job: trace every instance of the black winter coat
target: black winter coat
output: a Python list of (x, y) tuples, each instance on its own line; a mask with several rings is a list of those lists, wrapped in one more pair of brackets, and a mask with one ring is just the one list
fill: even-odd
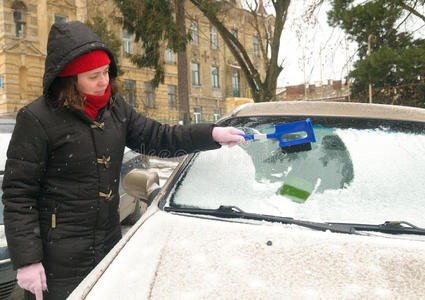
[(124, 146), (140, 152), (154, 154), (165, 151), (173, 155), (218, 148), (211, 135), (213, 125), (179, 126), (170, 127), (144, 117), (135, 111), (118, 95), (113, 96), (94, 122), (82, 111), (73, 111), (66, 109), (53, 109), (49, 104), (48, 97), (50, 85), (60, 71), (72, 60), (82, 54), (97, 49), (105, 49), (111, 58), (110, 77), (116, 76), (116, 66), (113, 56), (96, 34), (79, 22), (52, 25), (48, 43), (48, 55), (46, 59), (46, 71), (43, 82), (44, 95), (20, 110), (9, 147), (3, 184), (4, 220), (10, 255), (15, 268), (42, 261), (46, 273), (49, 293), (45, 293), (45, 299), (64, 299), (111, 249), (121, 237), (118, 211), (119, 199), (118, 186)]

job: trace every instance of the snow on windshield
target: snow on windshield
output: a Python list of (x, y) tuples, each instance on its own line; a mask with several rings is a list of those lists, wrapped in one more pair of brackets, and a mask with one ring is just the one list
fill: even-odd
[[(258, 153), (271, 148), (259, 147), (257, 143), (271, 143), (268, 141), (251, 143), (247, 146), (225, 147), (213, 151), (201, 152), (195, 161), (181, 184), (177, 189), (172, 204), (205, 208), (217, 208), (221, 205), (235, 205), (247, 212), (277, 215), (317, 221), (329, 221), (379, 223), (389, 220), (403, 220), (425, 228), (425, 208), (423, 196), (425, 192), (425, 136), (421, 135), (382, 130), (332, 129), (332, 136), (341, 140), (344, 146), (344, 151), (327, 151), (329, 158), (324, 157), (323, 143), (326, 139), (325, 133), (315, 129), (317, 141), (314, 145), (312, 153), (270, 161), (271, 153)], [(312, 187), (311, 193), (305, 202), (296, 202), (289, 198), (281, 195), (279, 191), (296, 168), (306, 182), (310, 182)], [(271, 167), (265, 168), (266, 162)], [(339, 156), (339, 161), (334, 159)], [(265, 171), (269, 173), (264, 176)]]

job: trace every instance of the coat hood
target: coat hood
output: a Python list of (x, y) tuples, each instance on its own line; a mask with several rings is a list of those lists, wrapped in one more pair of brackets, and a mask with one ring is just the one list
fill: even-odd
[(45, 63), (45, 71), (43, 79), (43, 95), (47, 95), (52, 83), (59, 73), (63, 70), (65, 66), (76, 58), (86, 53), (96, 50), (103, 50), (107, 52), (111, 61), (110, 66), (110, 77), (113, 78), (117, 77), (117, 66), (113, 55), (109, 48), (105, 45), (98, 35), (88, 26), (78, 21), (73, 21), (73, 22), (53, 24), (49, 34), (47, 48), (47, 55)]

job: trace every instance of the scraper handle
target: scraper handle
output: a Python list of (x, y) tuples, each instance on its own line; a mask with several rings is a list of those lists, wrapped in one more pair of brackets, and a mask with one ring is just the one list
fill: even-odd
[(250, 140), (254, 140), (254, 134), (240, 134), (246, 141)]
[(239, 134), (244, 137), (246, 141), (251, 140), (257, 140), (268, 139), (267, 134)]

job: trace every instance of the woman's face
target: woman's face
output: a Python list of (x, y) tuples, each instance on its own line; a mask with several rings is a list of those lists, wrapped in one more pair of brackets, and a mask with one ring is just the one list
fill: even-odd
[(100, 96), (105, 94), (106, 89), (109, 83), (109, 65), (106, 65), (77, 75), (77, 88), (80, 93), (84, 94)]

